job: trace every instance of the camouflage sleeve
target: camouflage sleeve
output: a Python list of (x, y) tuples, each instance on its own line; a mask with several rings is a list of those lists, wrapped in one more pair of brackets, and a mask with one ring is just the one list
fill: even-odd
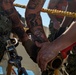
[(28, 3), (25, 15), (26, 21), (27, 24), (30, 29), (30, 30), (34, 35), (35, 36), (40, 40), (44, 41), (48, 40), (47, 39), (43, 29), (42, 20), (40, 15), (40, 11), (44, 4), (45, 0), (29, 0), (29, 3)]
[(27, 34), (26, 35), (24, 28), (23, 30), (23, 26), (21, 22), (17, 12), (13, 5), (13, 1), (15, 0), (1, 0), (0, 1), (2, 1), (2, 5), (1, 6), (5, 12), (12, 21), (13, 26), (11, 27), (13, 27), (13, 31), (17, 34), (20, 39), (25, 37), (23, 36), (26, 36), (26, 39), (28, 37)]

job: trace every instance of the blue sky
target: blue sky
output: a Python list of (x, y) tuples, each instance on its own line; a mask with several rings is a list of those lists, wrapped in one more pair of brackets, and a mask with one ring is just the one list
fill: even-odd
[[(47, 14), (48, 13), (42, 13), (41, 11), (41, 14), (43, 25), (48, 27), (49, 26), (49, 22), (50, 20)], [(29, 0), (15, 0), (14, 4), (15, 3), (22, 4), (23, 5), (27, 5), (27, 4)], [(17, 10), (24, 18), (25, 14), (25, 9), (24, 9), (17, 7), (16, 8)], [(49, 0), (46, 0), (46, 1), (43, 8), (47, 8), (47, 7)]]

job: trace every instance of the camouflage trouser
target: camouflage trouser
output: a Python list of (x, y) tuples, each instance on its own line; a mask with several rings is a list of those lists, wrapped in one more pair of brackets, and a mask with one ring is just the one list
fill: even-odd
[(69, 74), (70, 75), (76, 75), (76, 46), (74, 46), (72, 50), (72, 53), (69, 53), (69, 55), (67, 61), (68, 65), (66, 65), (66, 70)]

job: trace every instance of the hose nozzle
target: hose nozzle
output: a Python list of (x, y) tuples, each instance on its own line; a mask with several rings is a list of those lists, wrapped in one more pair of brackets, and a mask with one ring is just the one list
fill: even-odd
[(50, 62), (49, 63), (49, 68), (52, 69), (56, 69), (60, 68), (60, 67), (62, 64), (63, 60), (61, 56), (58, 56), (55, 58)]

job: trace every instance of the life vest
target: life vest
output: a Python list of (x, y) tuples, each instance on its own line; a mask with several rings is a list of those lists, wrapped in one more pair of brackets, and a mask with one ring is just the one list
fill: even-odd
[[(65, 11), (66, 7), (68, 3), (67, 0), (60, 0), (58, 4), (57, 6), (56, 4), (56, 9)], [(63, 16), (56, 15), (58, 16), (55, 17), (60, 18), (62, 18), (63, 20)]]

